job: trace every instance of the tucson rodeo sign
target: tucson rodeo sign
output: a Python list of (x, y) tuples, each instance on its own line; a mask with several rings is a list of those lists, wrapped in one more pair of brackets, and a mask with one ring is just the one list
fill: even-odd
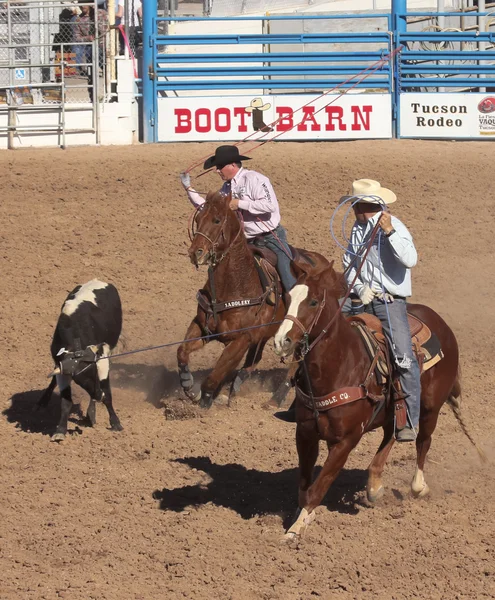
[(495, 135), (495, 97), (485, 93), (444, 93), (440, 94), (406, 93), (401, 96), (400, 103), (400, 131), (401, 137), (433, 138), (475, 138)]

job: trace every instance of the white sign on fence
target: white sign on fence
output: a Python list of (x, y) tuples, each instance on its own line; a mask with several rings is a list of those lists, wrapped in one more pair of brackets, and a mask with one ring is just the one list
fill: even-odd
[(247, 137), (254, 141), (260, 138), (265, 141), (274, 138), (282, 140), (357, 139), (392, 137), (392, 121), (391, 94), (348, 94), (344, 96), (296, 95), (210, 97), (158, 98), (158, 140), (163, 142), (176, 141), (228, 141), (241, 140)]
[(26, 70), (23, 68), (16, 68), (15, 71), (15, 79), (18, 80), (25, 80), (26, 78)]
[(400, 96), (400, 133), (401, 137), (454, 139), (459, 138), (484, 138), (495, 135), (495, 95), (488, 93), (407, 93)]

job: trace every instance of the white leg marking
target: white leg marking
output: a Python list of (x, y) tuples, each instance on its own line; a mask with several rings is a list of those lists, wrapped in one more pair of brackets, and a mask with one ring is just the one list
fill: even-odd
[(429, 488), (425, 481), (423, 471), (417, 467), (416, 471), (411, 484), (411, 488), (412, 492), (415, 497), (422, 497), (426, 496), (429, 492)]
[(73, 299), (67, 300), (62, 307), (62, 313), (63, 313), (69, 316), (73, 314), (81, 303), (85, 301), (88, 301), (96, 305), (96, 299), (94, 291), (98, 289), (103, 289), (107, 287), (107, 283), (94, 279), (82, 285)]
[[(107, 379), (109, 376), (109, 372), (110, 366), (108, 358), (105, 358), (97, 361), (97, 367), (98, 377), (100, 381)], [(103, 344), (101, 356), (107, 357), (110, 355), (110, 348), (108, 344)]]
[(293, 539), (296, 537), (301, 535), (303, 531), (314, 519), (315, 515), (315, 511), (310, 513), (304, 508), (300, 509), (296, 520), (288, 530), (285, 535), (285, 539)]
[[(296, 318), (301, 302), (307, 298), (309, 291), (308, 286), (299, 284), (293, 287), (289, 293), (291, 298), (291, 302), (287, 314)], [(275, 346), (278, 351), (280, 351), (286, 336), (293, 326), (293, 322), (287, 319), (284, 319), (275, 336)]]

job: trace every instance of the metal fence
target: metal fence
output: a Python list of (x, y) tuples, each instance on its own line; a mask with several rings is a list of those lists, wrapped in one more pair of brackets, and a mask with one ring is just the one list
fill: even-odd
[[(45, 132), (59, 132), (61, 137), (60, 145), (65, 145), (65, 134), (70, 133), (97, 132), (97, 104), (106, 96), (108, 34), (109, 30), (107, 14), (95, 1), (83, 3), (62, 2), (55, 0), (0, 0), (0, 113), (8, 113), (7, 125), (0, 128), (0, 135), (9, 135), (9, 146), (13, 148), (13, 136), (24, 134), (39, 134)], [(66, 111), (77, 108), (93, 112), (90, 122), (80, 129), (67, 129), (66, 124)], [(37, 119), (37, 124), (22, 125), (22, 114), (30, 110), (45, 116)], [(59, 119), (56, 123), (47, 115), (59, 111)]]

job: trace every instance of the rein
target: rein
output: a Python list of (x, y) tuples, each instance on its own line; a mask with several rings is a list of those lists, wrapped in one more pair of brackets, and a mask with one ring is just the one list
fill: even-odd
[(189, 238), (192, 243), (197, 235), (204, 237), (211, 245), (209, 252), (209, 260), (210, 268), (213, 268), (224, 259), (237, 240), (243, 228), (240, 226), (236, 235), (224, 253), (217, 259), (217, 253), (216, 249), (219, 243), (220, 237), (222, 237), (226, 242), (225, 229), (229, 213), (227, 212), (222, 222), (220, 230), (214, 240), (202, 232), (195, 228), (197, 214), (201, 211), (203, 205), (196, 209), (192, 216), (188, 230)]

